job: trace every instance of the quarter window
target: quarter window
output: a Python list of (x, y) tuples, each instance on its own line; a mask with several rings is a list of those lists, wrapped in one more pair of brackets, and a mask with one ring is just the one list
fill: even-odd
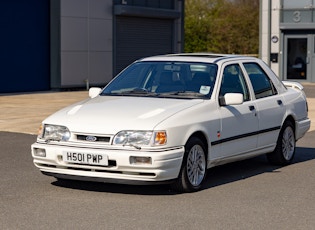
[(267, 75), (260, 66), (256, 63), (244, 63), (244, 66), (247, 72), (254, 90), (256, 99), (257, 99), (270, 96), (277, 94), (276, 88), (274, 86), (272, 82)]

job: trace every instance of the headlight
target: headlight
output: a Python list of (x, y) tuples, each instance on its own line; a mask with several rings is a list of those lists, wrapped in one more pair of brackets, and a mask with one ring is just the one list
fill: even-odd
[(167, 141), (167, 139), (166, 132), (164, 131), (122, 131), (115, 135), (115, 136), (113, 140), (113, 144), (116, 145), (126, 145), (137, 146), (152, 145), (150, 146), (165, 145)]
[(45, 124), (42, 130), (42, 131), (39, 132), (39, 136), (37, 136), (41, 139), (43, 139), (46, 141), (68, 141), (71, 135), (69, 129), (66, 127), (64, 126), (52, 125)]

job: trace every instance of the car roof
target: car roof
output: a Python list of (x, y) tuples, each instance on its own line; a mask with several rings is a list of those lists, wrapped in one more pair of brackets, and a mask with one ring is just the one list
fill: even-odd
[(170, 54), (147, 57), (140, 60), (138, 61), (179, 61), (196, 62), (217, 63), (221, 61), (225, 61), (233, 59), (243, 59), (241, 60), (248, 59), (252, 60), (255, 59), (256, 61), (256, 58), (248, 56), (237, 55), (229, 54), (224, 54), (204, 53), (179, 53), (177, 54)]

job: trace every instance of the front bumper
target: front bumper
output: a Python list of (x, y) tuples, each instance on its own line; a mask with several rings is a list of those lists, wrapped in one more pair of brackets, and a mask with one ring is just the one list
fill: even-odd
[[(130, 184), (143, 184), (162, 183), (167, 182), (178, 177), (181, 166), (184, 153), (184, 147), (168, 148), (153, 151), (130, 149), (126, 150), (118, 149), (108, 149), (73, 147), (50, 144), (35, 143), (31, 146), (32, 150), (33, 161), (35, 165), (43, 174), (63, 179), (74, 179), (88, 181), (93, 181)], [(107, 154), (109, 163), (108, 166), (88, 165), (69, 163), (62, 160), (62, 151), (79, 152), (84, 152), (88, 151), (101, 154)], [(131, 163), (130, 158), (135, 157), (151, 157), (151, 164), (135, 164)], [(46, 153), (45, 157), (35, 155), (38, 150), (42, 150)]]

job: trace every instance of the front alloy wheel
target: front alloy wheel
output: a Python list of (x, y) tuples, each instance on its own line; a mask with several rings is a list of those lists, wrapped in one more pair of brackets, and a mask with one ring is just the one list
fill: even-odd
[(205, 159), (204, 152), (201, 146), (199, 145), (194, 145), (190, 150), (187, 157), (187, 173), (188, 179), (191, 185), (194, 186), (199, 186), (203, 180), (203, 179), (205, 175)]
[(194, 137), (190, 138), (185, 146), (185, 153), (181, 169), (178, 178), (172, 186), (176, 190), (182, 192), (192, 192), (196, 191), (200, 189), (204, 180), (206, 176), (207, 165), (206, 156), (206, 151), (203, 142), (199, 138)]

